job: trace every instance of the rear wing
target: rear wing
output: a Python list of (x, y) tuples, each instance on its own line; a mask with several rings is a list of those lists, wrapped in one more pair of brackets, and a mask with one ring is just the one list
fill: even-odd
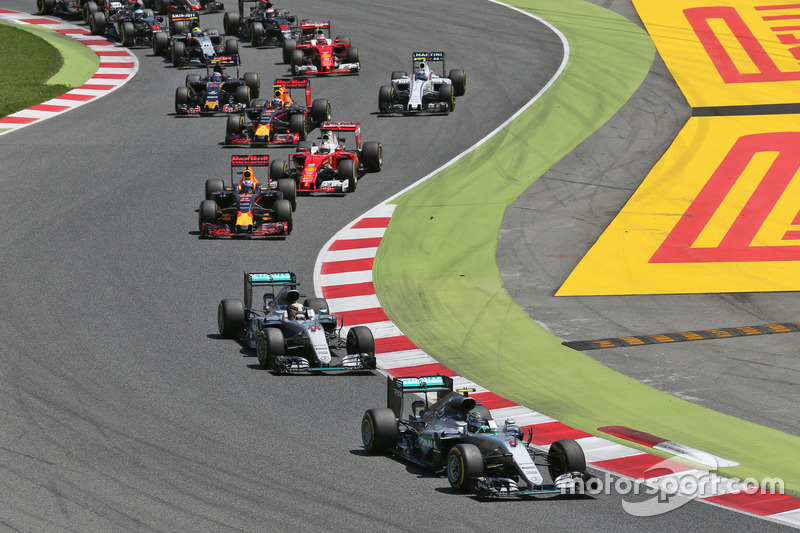
[(244, 273), (244, 304), (247, 309), (252, 308), (252, 288), (255, 286), (272, 286), (279, 285), (284, 286), (288, 285), (293, 287), (298, 285), (295, 274), (291, 272), (275, 272), (273, 273)]
[(438, 399), (439, 393), (447, 393), (453, 391), (453, 380), (451, 377), (439, 375), (430, 375), (432, 376), (408, 377), (389, 377), (387, 381), (387, 406), (393, 410), (397, 418), (402, 418), (403, 408), (403, 402), (405, 394), (425, 394), (427, 405), (428, 399), (427, 394), (436, 392)]
[(190, 30), (195, 27), (199, 27), (199, 15), (195, 13), (170, 13), (169, 23), (170, 29), (172, 32), (174, 27), (174, 22), (184, 22), (186, 30)]
[(217, 67), (234, 66), (238, 67), (241, 63), (240, 57), (237, 55), (232, 56), (216, 56), (210, 59), (207, 64), (207, 69), (214, 69)]
[[(252, 155), (231, 155), (231, 187), (234, 188), (239, 180), (239, 175), (243, 174), (247, 170), (243, 170), (249, 167), (251, 175), (245, 177), (254, 179), (258, 182), (262, 181), (256, 176), (252, 176), (252, 171), (253, 167), (269, 167), (269, 155), (264, 154)], [(269, 173), (267, 170), (266, 175), (265, 183), (269, 183)]]
[(306, 20), (301, 23), (301, 29), (305, 31), (309, 30), (324, 29), (330, 30), (330, 21), (314, 21)]
[(310, 81), (308, 79), (284, 78), (276, 78), (273, 84), (274, 89), (282, 88), (291, 91), (291, 89), (304, 89), (305, 91), (306, 107), (311, 107)]
[(441, 62), (443, 74), (445, 71), (445, 52), (422, 52), (414, 52), (412, 55), (412, 62), (414, 70), (420, 63)]
[(321, 123), (320, 130), (321, 132), (328, 131), (340, 132), (345, 131), (351, 131), (355, 132), (356, 142), (356, 148), (360, 148), (361, 142), (360, 122), (329, 121)]

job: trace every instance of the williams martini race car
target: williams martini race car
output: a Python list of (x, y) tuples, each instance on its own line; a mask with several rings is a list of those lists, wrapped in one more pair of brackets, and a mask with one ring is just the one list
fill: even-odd
[[(319, 147), (307, 141), (299, 143), (297, 152), (289, 155), (288, 163), (280, 164), (277, 160), (272, 163), (271, 171), (273, 176), (292, 178), (297, 184), (297, 194), (316, 192), (338, 193), (355, 191), (360, 173), (381, 171), (383, 161), (382, 144), (376, 141), (361, 142), (361, 126), (359, 122), (329, 122), (322, 123)], [(353, 152), (346, 149), (342, 132), (353, 132), (356, 148)]]
[[(546, 453), (530, 448), (531, 433), (527, 444), (524, 439), (524, 430), (507, 419), (500, 427), (485, 406), (469, 396), (467, 390), (453, 391), (453, 378), (437, 375), (421, 377), (388, 378), (387, 408), (368, 409), (363, 416), (361, 424), (362, 441), (367, 451), (373, 453), (391, 453), (405, 460), (438, 473), (445, 473), (453, 490), (471, 492), (484, 497), (504, 497), (555, 494), (582, 494), (586, 483), (591, 477), (586, 471), (586, 462), (582, 448), (575, 440), (565, 439), (554, 442)], [(411, 413), (403, 417), (404, 397), (408, 394), (424, 394), (424, 398), (411, 402)], [(551, 482), (547, 484), (538, 466), (546, 466)], [(436, 402), (430, 405), (428, 394), (437, 394)]]
[[(257, 98), (260, 94), (260, 77), (258, 73), (248, 72), (241, 78), (239, 74), (239, 58), (217, 58), (210, 61), (213, 66), (213, 73), (211, 66), (207, 66), (207, 74), (204, 78), (196, 74), (187, 74), (185, 82), (185, 86), (176, 88), (175, 99), (175, 112), (180, 115), (197, 114), (231, 113), (244, 111), (250, 104), (252, 98)], [(224, 66), (236, 66), (236, 76), (230, 76), (223, 70)]]
[[(381, 113), (386, 114), (396, 113), (415, 114), (427, 112), (447, 114), (454, 109), (457, 96), (463, 96), (466, 88), (466, 75), (464, 70), (458, 69), (450, 70), (447, 76), (444, 76), (445, 66), (445, 52), (414, 52), (412, 60), (412, 76), (404, 71), (394, 71), (391, 76), (391, 85), (381, 86), (379, 90), (378, 106)], [(442, 75), (437, 74), (430, 66), (435, 63), (441, 63)]]
[[(296, 205), (295, 184), (292, 179), (270, 180), (268, 175), (269, 155), (233, 155), (231, 159), (231, 182), (227, 187), (222, 179), (208, 179), (205, 185), (205, 199), (201, 203), (199, 209), (199, 228), (201, 236), (205, 238), (229, 237), (234, 238), (267, 237), (285, 236), (291, 234), (293, 221), (292, 211)], [(257, 179), (254, 168), (264, 169), (261, 182)]]
[[(345, 339), (341, 335), (343, 321), (341, 317), (330, 313), (326, 299), (319, 298), (306, 298), (300, 303), (301, 295), (297, 289), (298, 284), (294, 274), (290, 272), (270, 273), (244, 273), (244, 300), (225, 299), (220, 302), (218, 308), (218, 328), (221, 336), (235, 339), (255, 350), (260, 366), (281, 373), (369, 370), (376, 368), (375, 346), (372, 332), (365, 326), (350, 327)], [(264, 304), (257, 307), (253, 293), (255, 287), (265, 287), (266, 291), (261, 298)]]
[(258, 3), (255, 7), (251, 8), (250, 13), (245, 16), (244, 11), (244, 2), (239, 2), (240, 12), (226, 12), (223, 19), (224, 30), (227, 35), (238, 36), (247, 41), (253, 46), (257, 47), (272, 46), (282, 46), (285, 41), (292, 39), (297, 39), (300, 33), (300, 29), (296, 16), (284, 10), (280, 11), (274, 9), (271, 2), (263, 0), (244, 0), (248, 2)]
[(121, 42), (123, 46), (131, 48), (152, 47), (155, 53), (162, 53), (168, 45), (169, 39), (162, 15), (157, 17), (151, 9), (143, 9), (140, 0), (127, 0), (123, 2), (106, 2), (104, 8), (93, 12), (89, 15), (88, 25), (92, 34), (97, 35), (104, 34)]
[[(278, 78), (273, 85), (273, 94), (270, 100), (256, 99), (243, 115), (229, 116), (226, 128), (225, 143), (229, 145), (294, 145), (307, 139), (307, 131), (330, 119), (331, 107), (330, 101), (325, 99), (316, 99), (312, 102), (310, 94), (310, 82), (306, 79)], [(305, 107), (298, 105), (291, 96), (291, 89), (303, 89), (305, 94)]]
[(359, 50), (351, 46), (349, 37), (341, 36), (331, 39), (330, 34), (330, 21), (302, 21), (301, 26), (301, 40), (290, 39), (283, 42), (283, 61), (291, 65), (292, 76), (342, 74), (356, 74), (361, 70), (360, 55)]

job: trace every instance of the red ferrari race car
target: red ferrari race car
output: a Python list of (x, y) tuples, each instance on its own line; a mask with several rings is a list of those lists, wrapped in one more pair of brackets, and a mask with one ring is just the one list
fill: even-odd
[[(225, 143), (229, 145), (293, 145), (305, 140), (309, 130), (331, 119), (331, 105), (329, 100), (319, 99), (311, 100), (309, 79), (276, 79), (273, 87), (274, 91), (271, 100), (256, 99), (252, 101), (251, 106), (245, 110), (244, 115), (234, 115), (228, 117)], [(303, 89), (305, 93), (305, 107), (297, 104), (290, 94), (292, 89)]]
[[(201, 237), (269, 237), (290, 235), (292, 228), (292, 211), (296, 204), (295, 183), (289, 179), (270, 179), (268, 168), (270, 164), (268, 155), (233, 155), (231, 159), (231, 181), (229, 186), (225, 186), (223, 179), (208, 179), (205, 185), (205, 200), (201, 202), (199, 209), (199, 226)], [(260, 182), (255, 175), (255, 168), (266, 169)]]
[[(333, 193), (353, 192), (356, 188), (359, 176), (368, 171), (377, 172), (381, 170), (383, 160), (381, 143), (372, 141), (361, 143), (360, 122), (324, 122), (321, 127), (321, 134), (319, 147), (307, 141), (298, 144), (298, 151), (289, 156), (288, 162), (272, 161), (270, 172), (274, 179), (288, 177), (295, 180), (298, 193), (324, 192)], [(345, 147), (341, 132), (354, 132), (356, 149), (349, 152)]]
[(301, 37), (299, 41), (292, 39), (285, 40), (283, 44), (283, 61), (291, 65), (292, 76), (340, 74), (357, 74), (361, 68), (359, 49), (351, 47), (350, 37), (342, 36), (330, 39), (330, 21), (302, 21), (301, 26)]

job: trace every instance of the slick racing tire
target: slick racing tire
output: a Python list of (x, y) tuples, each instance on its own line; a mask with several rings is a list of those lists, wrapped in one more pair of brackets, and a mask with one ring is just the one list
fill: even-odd
[(335, 40), (341, 43), (345, 44), (349, 46), (351, 44), (351, 40), (349, 36), (337, 36), (336, 35)]
[(227, 338), (234, 338), (245, 331), (246, 315), (244, 305), (241, 300), (233, 299), (222, 299), (218, 306), (218, 329), (221, 336)]
[(36, 0), (36, 4), (37, 12), (42, 15), (49, 15), (53, 14), (55, 7), (55, 0)]
[(355, 192), (357, 185), (357, 170), (355, 162), (351, 159), (342, 159), (338, 165), (338, 176), (340, 180), (345, 181), (346, 179), (348, 186), (348, 192)]
[(232, 115), (228, 117), (226, 127), (226, 134), (239, 134), (242, 132), (243, 128), (244, 117), (240, 115)]
[(216, 223), (216, 203), (212, 200), (205, 200), (201, 202), (199, 209), (199, 216), (198, 225), (201, 232), (203, 223)]
[(250, 89), (251, 96), (254, 100), (260, 97), (260, 76), (258, 73), (250, 72), (246, 72), (243, 77), (244, 82)]
[(348, 47), (346, 55), (346, 63), (359, 63), (360, 67), (360, 53), (358, 48)]
[(408, 75), (406, 71), (393, 71), (391, 75), (391, 80), (403, 78), (408, 77)]
[(304, 300), (303, 304), (304, 308), (310, 308), (314, 310), (317, 315), (326, 315), (330, 314), (329, 307), (326, 299), (322, 298), (309, 298)]
[(217, 179), (210, 179), (206, 180), (205, 185), (205, 196), (206, 200), (212, 200), (213, 194), (223, 190), (224, 188), (224, 181), (221, 179), (215, 178)]
[(130, 47), (134, 45), (135, 41), (135, 28), (132, 22), (123, 22), (121, 30), (121, 41), (122, 45), (126, 47)]
[(298, 140), (302, 141), (306, 140), (307, 136), (307, 131), (305, 119), (304, 115), (300, 113), (290, 115), (289, 123), (289, 128), (290, 132), (298, 134)]
[(182, 66), (185, 61), (186, 52), (185, 51), (185, 44), (180, 41), (174, 41), (172, 48), (172, 62), (174, 66), (178, 67)]
[(275, 159), (270, 162), (269, 173), (269, 177), (270, 181), (278, 181), (284, 179), (287, 168), (287, 162)]
[(388, 408), (374, 408), (366, 411), (362, 417), (361, 428), (362, 443), (367, 451), (374, 454), (385, 453), (396, 446), (399, 436), (398, 423), (394, 412)]
[(88, 24), (89, 19), (92, 13), (99, 11), (98, 4), (94, 1), (88, 1), (83, 5), (82, 12), (82, 16), (83, 22)]
[(361, 152), (361, 161), (364, 166), (365, 170), (372, 172), (378, 172), (382, 169), (383, 157), (381, 143), (376, 141), (369, 141), (364, 143)]
[(240, 24), (239, 14), (235, 12), (225, 12), (223, 18), (223, 28), (226, 35), (233, 36), (237, 36), (239, 32), (239, 28)]
[(292, 179), (278, 179), (276, 189), (283, 194), (283, 199), (289, 201), (292, 207), (292, 211), (296, 210), (297, 203), (296, 200), (296, 182)]
[(452, 111), (455, 106), (455, 99), (453, 87), (451, 84), (444, 84), (440, 86), (438, 94), (438, 102), (447, 103), (448, 111)]
[(296, 48), (297, 44), (297, 39), (285, 39), (282, 45), (282, 59), (284, 64), (290, 64), (293, 52)]
[(170, 21), (170, 31), (173, 36), (180, 34), (185, 33), (186, 27), (183, 21), (173, 21), (175, 22)]
[(305, 62), (304, 59), (304, 55), (302, 50), (296, 50), (296, 49), (292, 51), (290, 60), (291, 68), (291, 72), (293, 76), (300, 76), (301, 74), (297, 67), (303, 66)]
[(234, 99), (235, 103), (244, 104), (245, 106), (249, 106), (251, 101), (251, 95), (250, 88), (246, 85), (241, 85), (235, 88)]
[(239, 55), (239, 43), (237, 39), (233, 38), (225, 39), (225, 45), (224, 49), (225, 55), (231, 56), (235, 56)]
[(259, 45), (264, 35), (264, 29), (263, 25), (259, 22), (253, 22), (250, 26), (250, 44), (255, 47)]
[(462, 96), (465, 94), (466, 84), (466, 74), (464, 70), (460, 69), (453, 69), (455, 70), (450, 70), (447, 77), (451, 80), (454, 90), (455, 96)]
[(98, 11), (90, 14), (88, 24), (89, 28), (92, 35), (103, 35), (105, 31), (106, 19), (104, 13)]
[(275, 219), (279, 222), (287, 222), (287, 235), (292, 233), (293, 227), (293, 222), (292, 205), (290, 201), (282, 199), (275, 202)]
[(457, 491), (464, 492), (471, 490), (474, 479), (484, 475), (484, 464), (482, 455), (478, 447), (473, 444), (462, 443), (454, 446), (448, 453), (446, 463), (446, 472), (448, 480), (452, 488)]
[(331, 105), (330, 100), (322, 99), (316, 99), (312, 101), (311, 112), (311, 117), (313, 121), (319, 125), (323, 122), (331, 120)]
[(571, 439), (562, 439), (551, 444), (548, 453), (548, 471), (553, 481), (559, 476), (571, 472), (585, 472), (586, 468), (586, 462), (584, 452), (578, 443)]
[(175, 99), (175, 114), (186, 114), (186, 112), (180, 109), (181, 105), (189, 105), (189, 97), (190, 89), (185, 86), (176, 88)]
[(379, 111), (382, 113), (390, 113), (393, 102), (393, 97), (395, 92), (393, 86), (385, 85), (380, 87), (379, 91), (378, 102)]
[(167, 50), (169, 46), (169, 38), (165, 33), (161, 32), (157, 32), (153, 34), (153, 51), (154, 55), (163, 55)]
[(185, 78), (185, 86), (189, 88), (192, 83), (199, 82), (201, 78), (199, 74), (193, 73), (195, 74), (187, 74)]
[(256, 341), (256, 353), (259, 364), (262, 368), (270, 368), (276, 371), (276, 358), (285, 355), (285, 343), (283, 334), (281, 330), (273, 327), (267, 327), (260, 332)]
[(373, 335), (370, 329), (365, 326), (353, 326), (348, 332), (346, 340), (346, 348), (348, 354), (357, 354), (366, 353), (364, 354), (374, 355), (375, 349), (375, 344)]

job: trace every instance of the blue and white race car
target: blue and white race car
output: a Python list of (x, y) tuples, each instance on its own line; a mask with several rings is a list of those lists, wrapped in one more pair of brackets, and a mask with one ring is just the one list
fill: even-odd
[[(464, 70), (458, 69), (451, 70), (445, 77), (445, 52), (414, 52), (411, 76), (406, 71), (394, 71), (391, 76), (391, 85), (380, 86), (378, 102), (379, 111), (384, 114), (401, 113), (405, 114), (434, 113), (447, 114), (455, 108), (455, 97), (464, 95), (466, 87), (466, 74)], [(432, 70), (431, 65), (441, 63), (441, 76)]]

